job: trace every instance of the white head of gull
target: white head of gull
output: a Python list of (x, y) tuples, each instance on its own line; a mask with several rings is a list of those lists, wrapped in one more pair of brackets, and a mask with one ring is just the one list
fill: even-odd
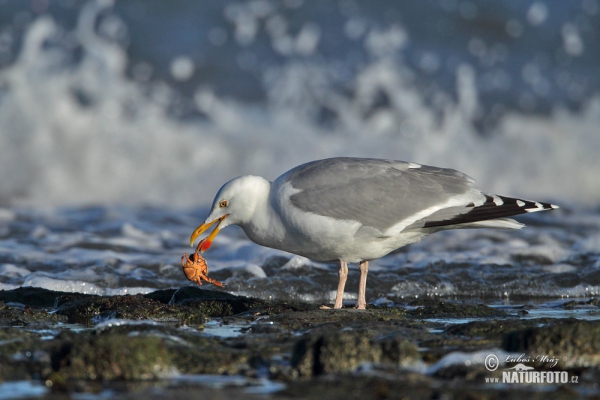
[(347, 263), (359, 263), (360, 277), (356, 309), (366, 309), (366, 283), (369, 261), (377, 259), (405, 245), (414, 243), (435, 232), (448, 229), (479, 228), (520, 229), (525, 225), (506, 217), (526, 213), (559, 208), (552, 204), (486, 194), (473, 186), (474, 180), (466, 175), (453, 169), (439, 168), (401, 161), (344, 157), (313, 161), (291, 169), (272, 182), (258, 176), (244, 176), (236, 178), (223, 185), (214, 199), (209, 216), (191, 235), (190, 244), (216, 222), (216, 229), (202, 242), (201, 251), (207, 250), (220, 229), (232, 224), (239, 225), (250, 239), (257, 244), (289, 252), (319, 261), (340, 261), (339, 281), (334, 308), (341, 308), (348, 271)]

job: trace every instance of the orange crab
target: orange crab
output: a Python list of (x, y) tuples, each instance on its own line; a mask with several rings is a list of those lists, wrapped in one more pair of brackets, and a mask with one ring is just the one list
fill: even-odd
[(216, 286), (222, 287), (224, 286), (222, 282), (214, 280), (208, 277), (208, 266), (205, 259), (200, 255), (200, 251), (203, 241), (199, 242), (195, 252), (191, 255), (191, 259), (185, 252), (181, 259), (181, 264), (183, 268), (183, 271), (188, 280), (195, 282), (202, 286), (202, 280), (203, 280)]

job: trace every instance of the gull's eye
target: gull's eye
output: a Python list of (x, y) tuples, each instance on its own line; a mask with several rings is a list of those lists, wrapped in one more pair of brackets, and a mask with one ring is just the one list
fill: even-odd
[(228, 201), (226, 200), (221, 200), (219, 203), (219, 207), (222, 208), (224, 208), (228, 206)]

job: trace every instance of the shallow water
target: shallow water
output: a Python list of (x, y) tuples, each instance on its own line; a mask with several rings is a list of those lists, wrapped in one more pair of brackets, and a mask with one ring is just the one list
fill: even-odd
[[(528, 225), (523, 230), (465, 230), (437, 233), (416, 244), (408, 246), (371, 263), (367, 288), (367, 300), (375, 304), (405, 304), (416, 297), (431, 296), (489, 299), (485, 303), (504, 300), (526, 302), (530, 299), (586, 298), (600, 295), (600, 213), (592, 211), (573, 212), (562, 208), (556, 211), (533, 214), (520, 219)], [(21, 286), (31, 286), (60, 291), (107, 295), (145, 293), (155, 290), (190, 285), (183, 275), (180, 260), (183, 253), (194, 251), (187, 245), (190, 234), (204, 217), (206, 210), (184, 210), (142, 207), (72, 207), (39, 209), (20, 208), (0, 209), (0, 289), (11, 289)], [(210, 276), (225, 283), (225, 289), (207, 287), (232, 293), (268, 299), (294, 299), (313, 302), (331, 302), (335, 294), (338, 265), (321, 263), (254, 244), (235, 226), (222, 231), (205, 255), (210, 269)], [(355, 301), (359, 270), (351, 264), (345, 299), (349, 303)]]
[(11, 382), (6, 382), (0, 383), (0, 399), (5, 400), (19, 399), (38, 398), (47, 395), (49, 391), (47, 387), (38, 382), (24, 381), (15, 381)]

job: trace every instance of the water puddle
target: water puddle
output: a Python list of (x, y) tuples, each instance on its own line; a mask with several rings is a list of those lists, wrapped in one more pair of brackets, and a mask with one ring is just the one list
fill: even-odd
[(229, 338), (238, 337), (244, 334), (248, 329), (252, 325), (248, 324), (234, 323), (229, 323), (225, 324), (219, 319), (215, 319), (204, 323), (204, 329), (201, 333), (206, 336), (225, 338)]
[(169, 382), (172, 385), (188, 385), (192, 384), (217, 389), (230, 388), (234, 387), (245, 388), (244, 392), (258, 394), (267, 394), (274, 393), (285, 388), (285, 384), (262, 378), (250, 378), (238, 375), (225, 375), (205, 374), (201, 375), (189, 374), (184, 374), (170, 379)]
[(38, 382), (26, 381), (14, 381), (10, 382), (0, 383), (0, 400), (27, 399), (32, 398), (36, 398), (44, 396), (48, 393), (48, 388), (44, 385)]

